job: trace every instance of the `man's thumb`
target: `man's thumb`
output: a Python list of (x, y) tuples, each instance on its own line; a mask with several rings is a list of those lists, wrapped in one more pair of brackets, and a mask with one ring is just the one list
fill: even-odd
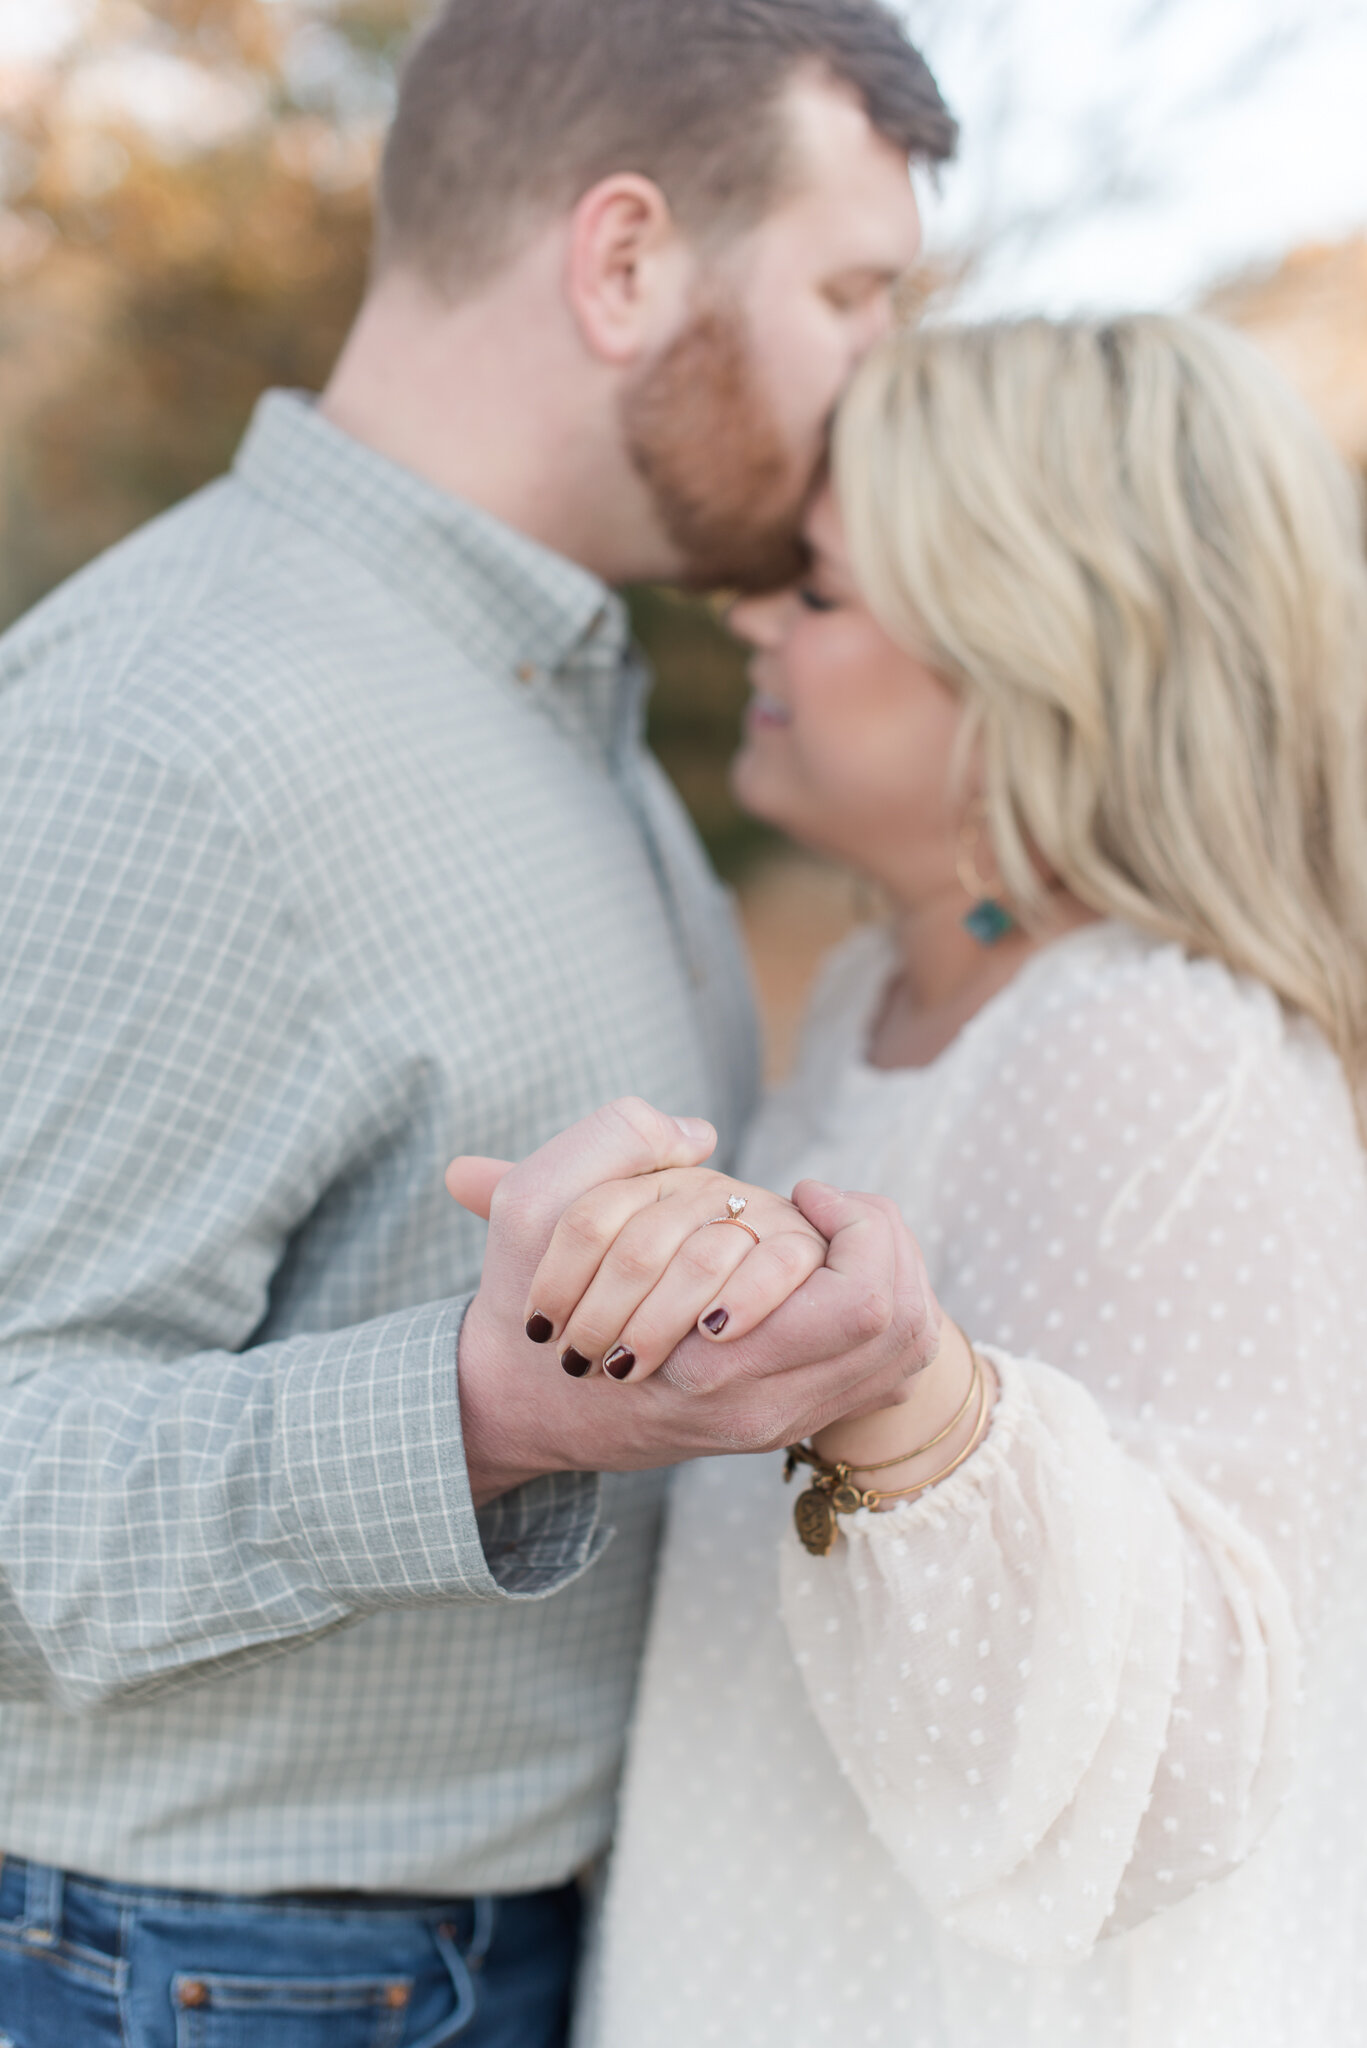
[[(507, 1192), (521, 1221), (549, 1233), (562, 1212), (580, 1196), (606, 1181), (625, 1179), (671, 1167), (701, 1164), (716, 1148), (717, 1130), (701, 1118), (667, 1116), (639, 1098), (624, 1097), (602, 1108), (556, 1136), (516, 1166), (517, 1179)], [(488, 1218), (494, 1192), (510, 1170), (507, 1162), (465, 1155), (453, 1162), (445, 1178), (448, 1189), (463, 1206)]]
[(445, 1185), (459, 1205), (488, 1221), (494, 1192), (500, 1182), (511, 1169), (512, 1162), (477, 1156), (463, 1155), (452, 1161), (446, 1172)]

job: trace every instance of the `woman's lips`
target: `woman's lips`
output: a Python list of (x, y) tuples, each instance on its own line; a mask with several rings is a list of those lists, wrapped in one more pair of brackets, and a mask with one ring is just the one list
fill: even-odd
[(747, 708), (746, 722), (753, 729), (777, 728), (790, 725), (792, 716), (791, 711), (778, 700), (757, 690), (752, 696)]

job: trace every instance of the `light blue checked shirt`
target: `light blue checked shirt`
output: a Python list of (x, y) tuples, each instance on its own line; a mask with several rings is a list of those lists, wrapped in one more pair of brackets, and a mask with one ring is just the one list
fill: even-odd
[(296, 397), (265, 399), (232, 475), (126, 542), (59, 591), (0, 642), (0, 1699), (0, 1850), (132, 1881), (222, 1889), (516, 1890), (560, 1881), (604, 1844), (650, 1586), (663, 1478), (545, 1479), (475, 1515), (463, 1463), (455, 1365), (462, 1311), (477, 1281), (484, 1231), (444, 1194), (442, 1168), (459, 1151), (518, 1157), (604, 1100), (628, 1090), (736, 1133), (755, 1090), (753, 1014), (730, 912), (677, 803), (640, 741), (643, 672), (628, 654), (623, 608), (594, 578), (359, 446)]

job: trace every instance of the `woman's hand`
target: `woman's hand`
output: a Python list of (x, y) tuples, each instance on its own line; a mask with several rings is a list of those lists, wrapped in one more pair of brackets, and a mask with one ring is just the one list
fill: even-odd
[[(705, 1168), (677, 1168), (599, 1185), (565, 1210), (532, 1283), (526, 1309), (528, 1334), (537, 1342), (557, 1342), (566, 1372), (579, 1378), (601, 1369), (617, 1380), (640, 1380), (655, 1372), (696, 1325), (713, 1342), (746, 1336), (824, 1264), (828, 1243), (788, 1200)], [(724, 1220), (731, 1197), (743, 1200), (743, 1227)]]

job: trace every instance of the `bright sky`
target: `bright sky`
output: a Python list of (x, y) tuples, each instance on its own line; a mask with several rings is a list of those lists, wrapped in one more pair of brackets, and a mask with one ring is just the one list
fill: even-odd
[[(1335, 239), (1367, 227), (1367, 0), (900, 0), (965, 131), (960, 162), (943, 175), (941, 197), (927, 208), (930, 245), (957, 246), (983, 237), (993, 249), (962, 310), (1008, 312), (1034, 308), (1057, 312), (1179, 303), (1219, 278), (1274, 260), (1300, 242)], [(1117, 175), (1123, 190), (1069, 219), (1058, 216), (1094, 186), (1099, 166)], [(1028, 232), (1032, 214), (1054, 218), (1036, 238)]]
[[(1335, 239), (1367, 226), (1367, 0), (895, 0), (913, 25), (964, 128), (964, 150), (927, 210), (931, 247), (984, 241), (990, 252), (964, 310), (1069, 309), (1171, 304), (1248, 265), (1271, 262), (1299, 241)], [(0, 0), (0, 58), (41, 60), (69, 37), (84, 0)], [(1108, 171), (1120, 189), (1095, 200), (1098, 166)], [(142, 95), (165, 91), (156, 79), (142, 79)], [(1092, 195), (1073, 220), (1066, 211)]]

